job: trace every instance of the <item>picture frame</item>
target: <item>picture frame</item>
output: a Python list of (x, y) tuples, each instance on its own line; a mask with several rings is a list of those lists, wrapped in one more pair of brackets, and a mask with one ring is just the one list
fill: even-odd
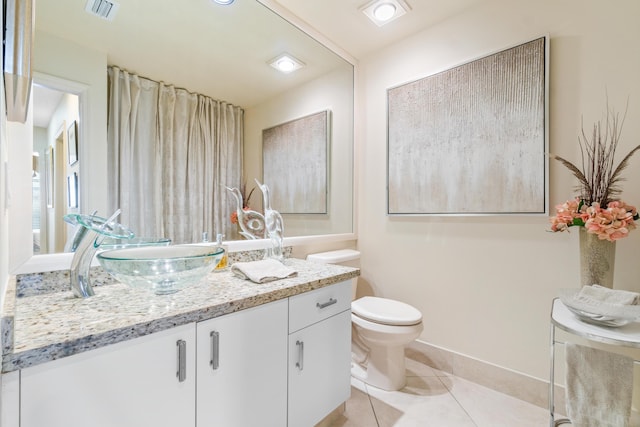
[(78, 121), (74, 120), (67, 130), (68, 155), (68, 164), (71, 165), (75, 164), (78, 160), (78, 144), (77, 133), (78, 127), (77, 122)]
[(328, 210), (327, 204), (328, 194), (328, 170), (330, 119), (330, 110), (324, 110), (277, 125), (262, 131), (263, 168), (263, 183), (269, 186), (271, 206), (282, 214), (326, 214)]
[(75, 171), (72, 174), (67, 176), (67, 193), (68, 207), (73, 209), (78, 207), (78, 175)]
[(53, 202), (54, 178), (54, 166), (55, 162), (54, 155), (55, 155), (53, 146), (48, 146), (45, 151), (45, 172), (44, 176), (45, 182), (43, 187), (46, 189), (46, 200), (47, 208), (53, 208), (54, 206)]
[(387, 180), (387, 215), (502, 215), (506, 214), (547, 215), (548, 208), (548, 38), (541, 37), (423, 78), (388, 89)]

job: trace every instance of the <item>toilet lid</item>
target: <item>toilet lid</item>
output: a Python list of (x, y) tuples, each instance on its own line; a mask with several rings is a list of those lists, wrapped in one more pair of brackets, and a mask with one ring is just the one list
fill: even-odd
[(419, 310), (408, 304), (397, 301), (384, 298), (366, 296), (353, 301), (351, 305), (352, 313), (364, 319), (374, 322), (388, 325), (401, 326), (405, 326), (414, 325), (420, 323), (422, 319), (422, 315)]

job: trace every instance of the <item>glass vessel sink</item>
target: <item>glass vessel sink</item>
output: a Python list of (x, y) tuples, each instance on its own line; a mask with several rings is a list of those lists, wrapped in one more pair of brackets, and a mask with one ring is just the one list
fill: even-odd
[(166, 238), (144, 237), (136, 237), (129, 239), (125, 239), (105, 237), (100, 244), (100, 249), (117, 249), (152, 246), (167, 246), (171, 244), (171, 239)]
[(119, 281), (135, 288), (142, 288), (150, 290), (156, 294), (162, 295), (176, 292), (184, 287), (198, 283), (214, 269), (221, 259), (224, 253), (224, 249), (211, 246), (185, 245), (175, 245), (171, 246), (150, 246), (108, 250), (98, 254), (97, 257), (99, 262), (105, 270)]

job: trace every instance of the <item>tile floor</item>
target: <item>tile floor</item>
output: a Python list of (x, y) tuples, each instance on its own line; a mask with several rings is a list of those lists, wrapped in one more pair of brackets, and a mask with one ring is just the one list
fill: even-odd
[(510, 427), (543, 427), (549, 425), (549, 416), (547, 410), (520, 400), (418, 363), (411, 359), (407, 359), (407, 386), (398, 392), (388, 392), (366, 385), (362, 382), (352, 378), (352, 396), (346, 403), (345, 412), (332, 419), (329, 425), (333, 427)]

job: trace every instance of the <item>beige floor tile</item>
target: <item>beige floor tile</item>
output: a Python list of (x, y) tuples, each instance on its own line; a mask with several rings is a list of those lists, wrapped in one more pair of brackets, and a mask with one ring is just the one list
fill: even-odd
[(463, 409), (450, 394), (438, 377), (434, 376), (427, 377), (409, 377), (407, 385), (404, 389), (394, 392), (383, 391), (370, 386), (366, 387), (370, 395), (374, 411), (380, 427), (411, 427), (415, 426), (426, 427), (436, 426), (475, 427), (472, 421)]
[(328, 427), (522, 427), (547, 427), (549, 422), (548, 410), (525, 402), (488, 388), (421, 364), (419, 360), (407, 357), (407, 386), (399, 391), (391, 392), (378, 389), (352, 377), (352, 396), (347, 402), (344, 413), (332, 420)]
[(478, 427), (538, 427), (548, 425), (549, 421), (549, 415), (548, 410), (528, 403), (496, 391), (454, 376), (440, 378), (456, 400), (466, 411)]

